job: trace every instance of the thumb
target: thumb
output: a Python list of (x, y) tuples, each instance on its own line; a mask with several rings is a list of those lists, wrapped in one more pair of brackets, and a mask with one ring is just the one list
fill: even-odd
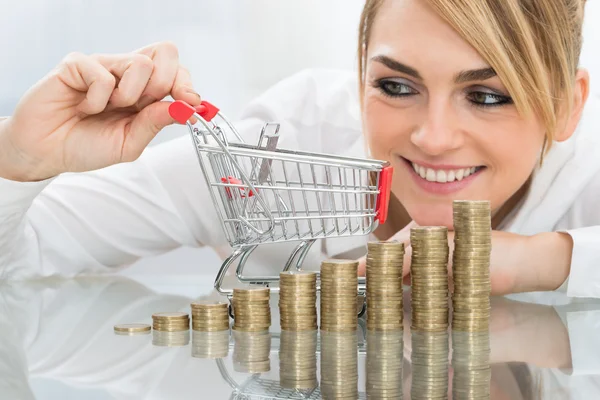
[(160, 101), (148, 105), (137, 114), (131, 123), (129, 130), (126, 134), (126, 144), (125, 148), (135, 152), (134, 149), (142, 151), (163, 128), (176, 122), (169, 114), (168, 109), (171, 102), (165, 101)]

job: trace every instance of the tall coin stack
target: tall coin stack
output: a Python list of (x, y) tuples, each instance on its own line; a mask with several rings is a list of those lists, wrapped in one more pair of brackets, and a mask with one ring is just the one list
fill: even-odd
[(320, 385), (321, 395), (324, 400), (333, 399), (358, 399), (358, 344), (356, 332), (329, 332), (321, 331), (321, 380)]
[(270, 371), (271, 334), (267, 331), (255, 332), (233, 331), (234, 344), (233, 359), (234, 371), (246, 373), (262, 373)]
[(367, 332), (366, 392), (369, 399), (403, 399), (403, 365), (404, 361), (403, 352), (403, 330), (378, 332), (370, 331)]
[(491, 231), (491, 216), (490, 203), (486, 201), (453, 201), (453, 207), (454, 229), (455, 233), (454, 239), (453, 272), (454, 289), (452, 297), (453, 309), (453, 330), (472, 332), (481, 331), (488, 331), (489, 327), (491, 286), (490, 281)]
[(402, 280), (404, 253), (404, 244), (396, 241), (368, 243), (368, 251), (366, 263), (367, 307), (367, 329), (381, 331), (403, 329), (403, 293)]
[(448, 332), (418, 332), (414, 331), (411, 333), (412, 351), (411, 360), (412, 370), (411, 399), (416, 400), (421, 399), (425, 400), (448, 399), (448, 386), (449, 380), (448, 376), (449, 338)]
[(192, 329), (195, 331), (202, 331), (206, 332), (228, 330), (229, 328), (229, 323), (228, 304), (223, 302), (207, 301), (199, 301), (191, 303), (192, 325)]
[(291, 331), (309, 331), (317, 329), (316, 289), (317, 279), (317, 273), (306, 271), (288, 271), (280, 273), (280, 292), (279, 296), (280, 324), (282, 330)]
[(411, 228), (410, 239), (412, 251), (411, 262), (411, 284), (412, 330), (426, 332), (441, 332), (447, 330), (449, 321), (448, 288), (448, 260), (449, 256), (448, 231), (446, 227), (417, 227)]
[(285, 388), (303, 390), (313, 389), (318, 386), (317, 375), (317, 358), (316, 354), (317, 346), (317, 330), (300, 332), (282, 331), (280, 335), (280, 343), (279, 358), (280, 366), (279, 370), (281, 387)]
[(234, 288), (232, 301), (234, 318), (234, 322), (233, 329), (240, 331), (260, 331), (269, 330), (271, 323), (271, 314), (269, 301), (270, 299), (270, 289), (266, 288), (248, 289), (244, 289)]
[(192, 330), (192, 357), (207, 359), (214, 359), (227, 357), (229, 350), (229, 342), (230, 334), (229, 330), (213, 331), (200, 331)]
[(490, 400), (491, 369), (490, 364), (490, 343), (489, 332), (463, 332), (453, 331), (452, 336), (452, 345), (453, 349), (452, 362), (454, 372), (453, 379), (453, 399), (482, 400)]
[(187, 313), (179, 312), (162, 312), (160, 313), (156, 313), (152, 315), (153, 321), (153, 329), (157, 331), (170, 332), (174, 332), (185, 331), (189, 330), (189, 317)]
[(354, 332), (357, 328), (357, 312), (358, 262), (353, 260), (330, 259), (322, 262), (320, 280), (321, 285), (320, 302), (320, 316), (321, 320), (320, 327), (322, 331), (339, 332)]

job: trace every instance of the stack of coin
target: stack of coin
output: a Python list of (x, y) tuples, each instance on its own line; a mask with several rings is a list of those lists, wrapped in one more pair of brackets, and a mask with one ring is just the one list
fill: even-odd
[(199, 301), (191, 303), (192, 329), (196, 331), (202, 331), (206, 332), (228, 330), (229, 328), (228, 304), (223, 302), (207, 301)]
[(317, 330), (300, 332), (282, 331), (280, 335), (280, 343), (279, 358), (280, 366), (279, 370), (280, 376), (280, 385), (284, 388), (304, 390), (312, 389), (318, 387), (317, 374), (317, 359), (316, 355), (317, 345)]
[(237, 372), (250, 373), (262, 373), (270, 371), (271, 334), (267, 331), (261, 331), (257, 332), (249, 331), (233, 331), (234, 344), (233, 357), (234, 370)]
[(372, 399), (403, 399), (403, 365), (404, 361), (403, 352), (403, 330), (379, 332), (371, 331), (367, 331), (367, 347), (366, 388), (367, 398)]
[(322, 262), (321, 267), (320, 281), (321, 285), (320, 302), (320, 317), (321, 321), (320, 326), (321, 330), (333, 332), (354, 332), (357, 328), (357, 315), (358, 262), (353, 260), (330, 259)]
[(367, 329), (381, 331), (403, 329), (403, 292), (402, 281), (404, 253), (404, 244), (396, 241), (388, 242), (374, 242), (368, 243), (368, 251), (366, 263), (367, 309)]
[(317, 272), (301, 271), (288, 271), (280, 273), (280, 288), (279, 299), (280, 325), (282, 330), (293, 331), (309, 331), (317, 329), (316, 289), (317, 277)]
[(412, 251), (411, 262), (411, 284), (412, 330), (426, 332), (439, 332), (446, 331), (448, 327), (449, 310), (448, 299), (448, 260), (449, 256), (448, 231), (446, 227), (417, 227), (411, 229), (410, 238)]
[(214, 331), (205, 332), (193, 330), (192, 333), (192, 357), (199, 358), (210, 359), (223, 358), (227, 356), (229, 352), (229, 342), (230, 334), (228, 330)]
[(320, 390), (323, 399), (358, 399), (358, 344), (356, 332), (331, 332), (321, 331), (321, 366), (320, 371), (321, 375)]
[(162, 312), (160, 313), (156, 313), (152, 315), (153, 321), (153, 329), (157, 331), (170, 332), (174, 332), (185, 331), (189, 330), (189, 317), (187, 313), (179, 312)]
[(421, 332), (411, 331), (411, 337), (412, 347), (411, 364), (412, 368), (411, 399), (415, 400), (420, 399), (427, 400), (444, 399), (448, 399), (448, 394), (449, 338), (448, 332)]
[(271, 324), (271, 314), (269, 301), (270, 297), (270, 288), (242, 289), (235, 288), (233, 291), (233, 297), (232, 301), (234, 318), (234, 322), (233, 329), (240, 331), (264, 331), (269, 329)]
[(454, 372), (453, 379), (453, 399), (470, 399), (477, 400), (490, 399), (491, 370), (490, 363), (490, 343), (489, 332), (467, 332), (453, 331), (452, 336), (452, 345), (453, 349), (452, 364)]
[(153, 330), (153, 345), (157, 346), (174, 347), (185, 346), (189, 344), (190, 338), (190, 333), (189, 329), (182, 331), (167, 331)]
[(486, 201), (453, 201), (453, 207), (455, 236), (454, 237), (453, 274), (454, 288), (452, 297), (453, 307), (453, 329), (463, 331), (488, 331), (489, 327), (490, 305), (489, 299), (491, 288), (489, 271), (490, 267), (491, 245), (491, 216), (490, 203)]

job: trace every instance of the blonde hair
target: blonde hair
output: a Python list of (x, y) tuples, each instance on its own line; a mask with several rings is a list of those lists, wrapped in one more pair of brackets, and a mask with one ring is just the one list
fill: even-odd
[[(569, 112), (572, 106), (572, 96), (582, 43), (582, 28), (585, 0), (424, 0), (483, 57), (496, 72), (510, 94), (517, 108), (522, 115), (536, 114), (546, 127), (545, 151), (549, 149), (557, 130), (557, 115), (561, 112)], [(360, 19), (358, 52), (360, 91), (364, 92), (367, 50), (372, 26), (383, 0), (367, 0)]]

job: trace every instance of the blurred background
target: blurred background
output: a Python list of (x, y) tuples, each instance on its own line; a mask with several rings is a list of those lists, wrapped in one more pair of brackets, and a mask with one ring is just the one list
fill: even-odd
[[(0, 66), (0, 115), (9, 115), (24, 92), (72, 51), (87, 53), (106, 52), (127, 52), (157, 41), (170, 40), (179, 46), (181, 62), (191, 70), (196, 89), (203, 97), (220, 106), (226, 115), (234, 119), (248, 101), (281, 79), (306, 68), (354, 69), (358, 20), (364, 0), (116, 0), (0, 0), (0, 47), (3, 51)], [(183, 280), (210, 287), (220, 261), (211, 249), (180, 249), (175, 252), (151, 259), (142, 260), (122, 273), (148, 283), (159, 279), (162, 284)], [(592, 71), (593, 91), (600, 96), (600, 86), (594, 78), (600, 74), (600, 2), (588, 0), (584, 37), (584, 49), (581, 64)], [(184, 127), (169, 127), (157, 137), (152, 145), (188, 133)]]

